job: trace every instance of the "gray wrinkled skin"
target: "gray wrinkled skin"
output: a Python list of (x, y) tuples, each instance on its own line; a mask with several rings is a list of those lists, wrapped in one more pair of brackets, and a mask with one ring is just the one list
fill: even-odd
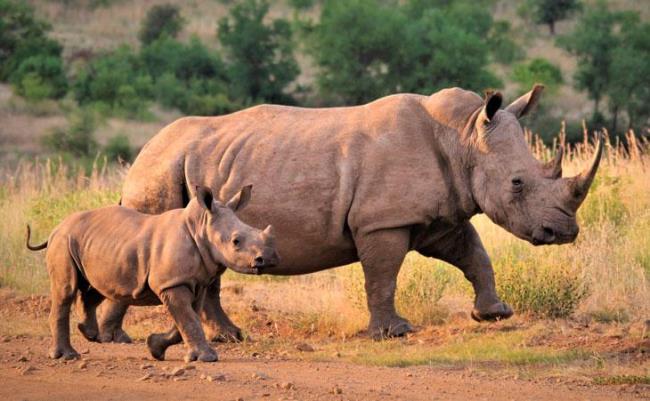
[[(492, 220), (515, 235), (536, 245), (573, 242), (578, 232), (575, 214), (586, 194), (598, 166), (602, 143), (590, 168), (575, 178), (561, 178), (561, 156), (546, 166), (535, 159), (528, 148), (518, 119), (531, 111), (544, 87), (537, 86), (501, 111), (502, 95), (492, 92), (482, 99), (474, 93), (456, 88), (443, 90), (430, 96), (408, 94), (392, 95), (363, 106), (319, 109), (261, 105), (226, 116), (181, 118), (165, 128), (147, 143), (129, 171), (123, 188), (122, 205), (152, 214), (183, 206), (196, 182), (207, 183), (223, 200), (244, 183), (254, 183), (257, 197), (240, 217), (249, 224), (271, 223), (276, 228), (278, 249), (283, 262), (261, 272), (265, 274), (286, 275), (303, 274), (361, 261), (365, 275), (368, 304), (371, 315), (369, 332), (373, 337), (398, 336), (412, 329), (408, 322), (396, 313), (394, 305), (396, 278), (405, 254), (410, 250), (451, 263), (461, 269), (474, 288), (476, 295), (472, 317), (479, 321), (509, 318), (513, 311), (497, 297), (491, 262), (469, 218), (478, 213), (486, 213)], [(208, 292), (202, 316), (210, 334), (233, 339), (241, 339), (241, 331), (228, 319), (220, 304), (218, 280)], [(121, 319), (126, 309), (110, 303), (104, 310), (104, 320), (117, 337), (122, 335)]]
[(97, 306), (105, 297), (118, 306), (164, 304), (174, 319), (175, 325), (167, 334), (151, 334), (147, 341), (150, 351), (155, 358), (162, 359), (168, 346), (184, 341), (189, 350), (185, 360), (217, 361), (217, 354), (208, 344), (200, 323), (199, 314), (207, 287), (229, 267), (242, 273), (257, 274), (260, 269), (271, 267), (278, 262), (270, 226), (263, 231), (248, 226), (235, 217), (235, 211), (242, 209), (250, 199), (251, 187), (247, 186), (224, 205), (214, 201), (209, 188), (199, 188), (197, 195), (184, 209), (177, 209), (158, 215), (147, 215), (125, 207), (114, 206), (73, 214), (56, 227), (45, 244), (34, 246), (29, 245), (29, 226), (27, 237), (27, 248), (34, 250), (48, 248), (46, 258), (51, 285), (52, 308), (49, 320), (54, 341), (49, 357), (71, 359), (80, 356), (70, 344), (69, 323), (70, 308), (79, 290), (83, 306), (82, 321), (77, 327), (88, 340), (98, 341), (100, 334), (95, 312)]

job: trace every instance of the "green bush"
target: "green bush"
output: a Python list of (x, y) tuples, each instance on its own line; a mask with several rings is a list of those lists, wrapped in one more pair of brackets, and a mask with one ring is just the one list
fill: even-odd
[(10, 79), (17, 93), (22, 96), (30, 100), (41, 100), (47, 98), (53, 98), (57, 99), (63, 97), (67, 90), (67, 79), (63, 67), (61, 58), (47, 55), (40, 55), (27, 58), (23, 60), (16, 70), (11, 74)]
[(125, 135), (121, 134), (115, 136), (110, 139), (104, 148), (104, 153), (109, 161), (116, 161), (120, 159), (126, 161), (133, 161), (134, 153), (130, 143), (129, 138)]
[(560, 69), (545, 59), (541, 58), (535, 58), (526, 63), (517, 64), (513, 70), (513, 80), (519, 84), (521, 90), (527, 90), (532, 87), (535, 83), (541, 83), (545, 85), (548, 91), (553, 92), (563, 83), (563, 79)]
[(521, 59), (525, 56), (525, 53), (521, 47), (511, 39), (513, 34), (509, 21), (498, 21), (493, 24), (488, 41), (492, 56), (496, 62), (507, 65)]
[(154, 5), (148, 12), (142, 23), (138, 36), (142, 44), (146, 45), (164, 37), (175, 38), (182, 29), (185, 22), (181, 16), (179, 7), (171, 4)]
[(86, 157), (94, 155), (97, 151), (98, 145), (94, 137), (94, 132), (97, 125), (97, 118), (92, 110), (85, 109), (74, 111), (68, 118), (69, 127), (65, 128), (57, 128), (50, 134), (43, 137), (43, 143), (45, 147), (54, 152), (67, 153), (77, 157)]
[(234, 97), (244, 103), (270, 102), (275, 103), (294, 103), (293, 99), (286, 91), (287, 86), (297, 77), (300, 71), (293, 54), (292, 30), (290, 24), (285, 19), (275, 19), (266, 23), (266, 18), (270, 6), (267, 0), (245, 0), (232, 7), (229, 15), (218, 22), (218, 39), (228, 55), (230, 80)]
[(588, 288), (579, 267), (570, 261), (548, 259), (548, 264), (542, 263), (531, 255), (515, 250), (505, 258), (500, 259), (496, 266), (496, 273), (497, 291), (503, 300), (511, 305), (516, 312), (527, 312), (539, 316), (549, 318), (564, 318), (570, 316), (589, 294)]

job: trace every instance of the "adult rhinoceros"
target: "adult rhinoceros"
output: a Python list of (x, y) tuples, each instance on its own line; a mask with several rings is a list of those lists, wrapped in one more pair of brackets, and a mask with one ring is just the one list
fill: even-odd
[[(262, 273), (278, 275), (304, 274), (360, 261), (363, 267), (370, 316), (369, 331), (374, 337), (399, 336), (412, 329), (408, 322), (396, 313), (394, 302), (396, 279), (405, 254), (410, 250), (457, 265), (472, 284), (476, 295), (472, 317), (478, 321), (508, 318), (514, 312), (497, 297), (492, 265), (478, 235), (468, 220), (479, 212), (515, 235), (536, 245), (571, 243), (578, 234), (576, 212), (587, 193), (596, 172), (602, 152), (601, 141), (590, 167), (576, 177), (561, 178), (561, 155), (546, 165), (532, 157), (518, 119), (528, 113), (537, 101), (544, 87), (537, 86), (501, 111), (502, 95), (490, 92), (484, 99), (472, 92), (456, 88), (442, 90), (430, 96), (403, 94), (389, 96), (361, 106), (317, 109), (263, 105), (220, 117), (186, 117), (171, 123), (147, 143), (128, 172), (122, 194), (122, 205), (150, 214), (186, 206), (197, 184), (209, 186), (225, 200), (245, 185), (252, 184), (256, 191), (248, 208), (240, 214), (243, 221), (256, 227), (274, 225), (281, 262)], [(216, 281), (202, 313), (210, 328), (239, 339), (242, 334), (222, 310), (219, 299), (220, 283)], [(106, 307), (101, 324), (103, 341), (128, 341), (120, 327), (125, 308), (115, 303)]]

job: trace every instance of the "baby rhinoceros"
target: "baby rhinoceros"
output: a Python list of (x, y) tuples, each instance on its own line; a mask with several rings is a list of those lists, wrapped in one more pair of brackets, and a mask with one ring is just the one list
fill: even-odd
[(52, 306), (49, 321), (54, 343), (49, 354), (51, 358), (75, 359), (79, 356), (70, 343), (69, 320), (70, 309), (78, 290), (82, 301), (82, 322), (78, 327), (87, 340), (96, 341), (99, 333), (95, 309), (105, 297), (124, 305), (151, 305), (164, 304), (174, 320), (174, 326), (167, 333), (150, 335), (146, 342), (153, 357), (163, 361), (167, 347), (184, 341), (188, 349), (185, 361), (215, 361), (219, 358), (206, 340), (198, 314), (208, 285), (228, 267), (241, 273), (258, 274), (264, 269), (278, 264), (278, 260), (270, 225), (263, 231), (246, 225), (236, 217), (235, 212), (243, 208), (250, 198), (252, 186), (246, 186), (224, 205), (216, 201), (208, 188), (197, 187), (197, 196), (183, 209), (175, 209), (159, 215), (147, 215), (118, 205), (72, 214), (56, 227), (45, 244), (34, 246), (29, 245), (30, 229), (27, 225), (27, 247), (32, 250), (47, 249), (46, 261), (51, 284)]

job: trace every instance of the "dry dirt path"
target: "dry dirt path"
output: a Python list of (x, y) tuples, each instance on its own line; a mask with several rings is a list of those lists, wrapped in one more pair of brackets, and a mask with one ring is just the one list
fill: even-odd
[[(167, 362), (152, 361), (143, 343), (128, 345), (76, 343), (78, 350), (83, 353), (81, 361), (50, 361), (45, 355), (49, 340), (45, 338), (22, 337), (5, 339), (0, 344), (0, 400), (115, 400), (119, 401), (140, 400), (318, 400), (513, 400), (578, 400), (583, 401), (648, 399), (650, 395), (646, 392), (629, 393), (616, 386), (581, 386), (544, 380), (495, 379), (467, 371), (430, 367), (395, 368), (362, 366), (343, 362), (309, 362), (293, 360), (269, 359), (263, 355), (256, 356), (244, 355), (236, 345), (219, 346), (221, 361), (214, 364), (194, 363), (178, 376), (171, 376), (174, 369), (184, 366), (181, 347), (170, 348)], [(208, 375), (212, 376), (213, 382), (203, 377)], [(138, 380), (149, 374), (148, 380)]]

